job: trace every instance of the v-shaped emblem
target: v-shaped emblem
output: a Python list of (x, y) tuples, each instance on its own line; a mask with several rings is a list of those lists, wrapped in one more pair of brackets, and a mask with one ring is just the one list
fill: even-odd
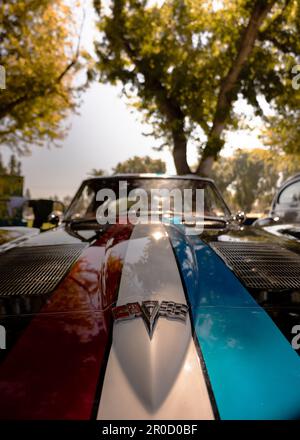
[(119, 321), (129, 320), (137, 318), (142, 318), (145, 324), (148, 333), (151, 340), (157, 320), (159, 316), (172, 320), (176, 320), (186, 322), (186, 318), (188, 311), (188, 307), (186, 304), (176, 303), (172, 301), (162, 301), (159, 305), (159, 301), (150, 300), (148, 301), (143, 301), (142, 304), (136, 302), (124, 304), (123, 305), (111, 308), (114, 320), (118, 322)]
[(143, 301), (141, 305), (142, 316), (148, 331), (151, 340), (153, 334), (156, 322), (159, 315), (159, 309), (160, 309), (158, 301)]

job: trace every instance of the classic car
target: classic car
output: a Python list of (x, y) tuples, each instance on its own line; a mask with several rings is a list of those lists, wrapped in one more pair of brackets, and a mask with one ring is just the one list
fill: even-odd
[(300, 224), (300, 174), (296, 174), (285, 181), (276, 192), (273, 198), (270, 210), (267, 216), (263, 218), (259, 219), (255, 222), (254, 226), (264, 226), (281, 223), (282, 224)]
[[(298, 242), (272, 234), (258, 228), (244, 226), (232, 214), (212, 180), (191, 176), (123, 175), (89, 179), (83, 182), (59, 225), (55, 228), (32, 237), (0, 255), (0, 327), (5, 338), (5, 348), (0, 349), (0, 418), (5, 419), (235, 419), (300, 419), (300, 249)], [(178, 190), (193, 195), (186, 211), (172, 200), (168, 208), (164, 204), (165, 193), (159, 189)], [(132, 194), (151, 195), (155, 189), (155, 204), (134, 205)], [(121, 182), (126, 182), (126, 193), (119, 194)], [(196, 200), (199, 189), (204, 197)]]

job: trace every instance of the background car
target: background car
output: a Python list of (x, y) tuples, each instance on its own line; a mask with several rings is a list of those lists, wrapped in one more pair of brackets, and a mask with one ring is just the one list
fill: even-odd
[(300, 172), (294, 176), (286, 180), (277, 191), (273, 199), (270, 210), (269, 214), (267, 217), (259, 219), (254, 223), (254, 226), (265, 226), (270, 225), (276, 223), (284, 223), (289, 224), (300, 223)]

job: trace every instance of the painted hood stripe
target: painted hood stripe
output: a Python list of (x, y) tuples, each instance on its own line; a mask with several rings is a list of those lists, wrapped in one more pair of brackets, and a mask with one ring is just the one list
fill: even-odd
[[(185, 322), (174, 319), (158, 318), (151, 339), (141, 317), (114, 323), (112, 348), (109, 356), (98, 415), (99, 419), (213, 419), (214, 417), (205, 379), (192, 337), (190, 320), (188, 315)], [(122, 274), (117, 305), (122, 306), (132, 302), (153, 301), (170, 301), (186, 305), (186, 300), (174, 254), (164, 226), (160, 224), (135, 226), (126, 253)]]
[(257, 304), (250, 294), (212, 249), (196, 236), (185, 236), (179, 228), (173, 226), (168, 229), (170, 238), (181, 269), (192, 310), (196, 335), (201, 348), (221, 419), (300, 419), (300, 358), (265, 311)]

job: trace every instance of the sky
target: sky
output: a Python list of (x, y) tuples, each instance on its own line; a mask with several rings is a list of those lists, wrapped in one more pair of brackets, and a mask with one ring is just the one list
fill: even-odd
[[(151, 128), (144, 125), (140, 122), (139, 114), (127, 106), (125, 99), (120, 96), (120, 91), (118, 87), (95, 83), (81, 96), (81, 104), (77, 114), (71, 115), (67, 122), (70, 129), (60, 148), (53, 147), (49, 149), (32, 145), (32, 155), (21, 158), (23, 174), (25, 178), (24, 190), (29, 188), (32, 198), (46, 198), (56, 195), (60, 198), (67, 196), (73, 196), (83, 179), (87, 178), (90, 171), (94, 168), (100, 168), (105, 170), (109, 173), (116, 164), (135, 155), (142, 156), (149, 155), (154, 158), (160, 158), (167, 163), (167, 173), (174, 174), (175, 168), (170, 151), (156, 152), (152, 148), (159, 146), (159, 141), (152, 138), (143, 136), (142, 132), (150, 132)], [(252, 148), (261, 146), (258, 136), (259, 130), (255, 129), (251, 132), (241, 132), (232, 133), (228, 136), (224, 154), (229, 156), (236, 147)], [(82, 46), (92, 54), (93, 48), (93, 40), (97, 34), (95, 27), (95, 15), (90, 1), (86, 0), (86, 15), (81, 42)], [(196, 147), (190, 146), (188, 152), (188, 160), (190, 164), (196, 163), (197, 159)], [(0, 149), (5, 162), (12, 153), (6, 148)], [(244, 113), (250, 111), (241, 101), (238, 105), (238, 110)]]

